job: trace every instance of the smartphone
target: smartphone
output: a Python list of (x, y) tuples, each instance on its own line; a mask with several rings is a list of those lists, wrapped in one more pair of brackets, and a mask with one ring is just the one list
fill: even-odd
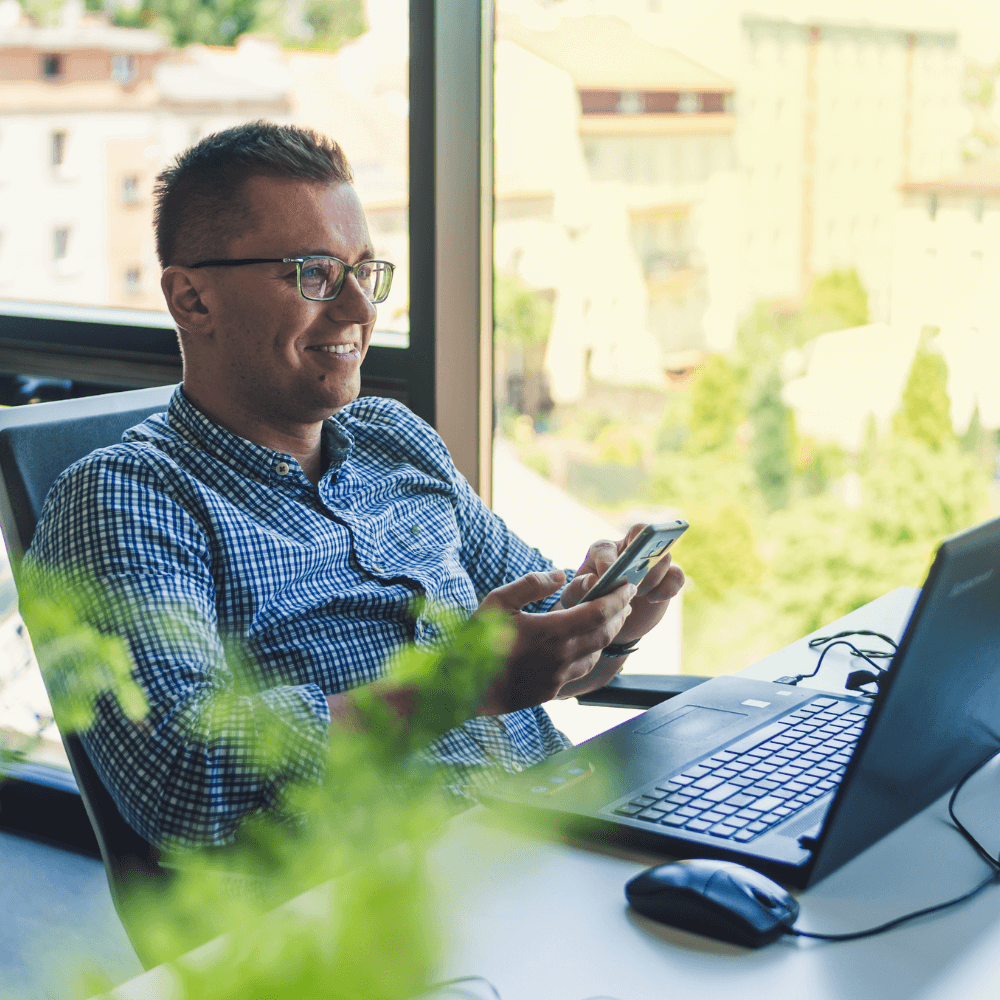
[(580, 603), (602, 597), (628, 582), (637, 586), (652, 566), (659, 561), (689, 526), (684, 519), (670, 522), (646, 526), (611, 566), (601, 576), (591, 589), (585, 594)]

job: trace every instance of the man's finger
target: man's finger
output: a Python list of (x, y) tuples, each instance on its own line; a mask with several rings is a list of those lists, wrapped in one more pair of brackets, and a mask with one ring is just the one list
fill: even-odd
[(685, 580), (685, 576), (681, 568), (676, 565), (671, 565), (668, 571), (658, 585), (649, 591), (645, 596), (650, 603), (660, 603), (671, 600), (683, 587)]
[(616, 543), (603, 539), (595, 542), (589, 547), (586, 558), (579, 568), (578, 573), (585, 573), (597, 571), (598, 575), (611, 565), (619, 553)]
[(613, 641), (623, 627), (628, 616), (631, 612), (631, 608), (627, 606), (616, 615), (595, 628), (585, 633), (577, 635), (568, 641), (566, 647), (566, 658), (574, 661), (583, 658), (594, 656), (599, 658), (602, 650)]
[(554, 570), (548, 573), (533, 572), (491, 591), (483, 601), (481, 607), (491, 607), (513, 612), (519, 611), (528, 604), (545, 598), (556, 592), (565, 581), (565, 573), (561, 570)]
[(585, 573), (575, 576), (566, 587), (560, 597), (560, 603), (563, 608), (575, 607), (596, 582), (597, 578), (596, 574)]
[(656, 561), (639, 583), (639, 596), (644, 596), (658, 587), (667, 574), (671, 564), (671, 556), (669, 551)]

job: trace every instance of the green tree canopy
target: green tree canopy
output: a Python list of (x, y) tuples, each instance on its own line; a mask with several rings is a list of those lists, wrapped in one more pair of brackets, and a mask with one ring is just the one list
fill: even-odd
[(863, 325), (869, 323), (869, 308), (867, 291), (863, 287), (855, 268), (844, 270), (834, 270), (815, 279), (806, 300), (804, 309), (813, 332), (817, 333)]
[[(240, 35), (250, 32), (270, 34), (284, 45), (328, 49), (336, 49), (349, 40), (360, 36), (367, 29), (362, 0), (305, 0), (302, 22), (298, 29), (286, 22), (286, 5), (278, 0), (142, 0), (130, 9), (120, 5), (109, 8), (115, 23), (121, 26), (152, 28), (167, 36), (173, 45), (180, 47), (195, 43), (231, 46)], [(30, 0), (37, 4), (47, 4), (56, 0)]]
[(935, 450), (954, 438), (950, 412), (950, 402), (947, 391), (948, 368), (943, 356), (929, 347), (925, 338), (914, 357), (903, 393), (901, 407), (894, 417), (893, 428), (896, 433), (922, 442)]
[(735, 444), (737, 429), (745, 417), (745, 408), (743, 400), (743, 388), (737, 371), (721, 354), (711, 356), (695, 376), (692, 387), (691, 408), (687, 446), (694, 455), (730, 447)]
[(496, 339), (502, 343), (523, 345), (544, 344), (548, 339), (552, 318), (552, 306), (544, 296), (526, 287), (515, 276), (498, 274), (496, 279), (494, 309)]
[(780, 398), (782, 382), (775, 368), (762, 380), (750, 409), (750, 418), (754, 431), (751, 447), (751, 459), (762, 495), (769, 510), (773, 511), (785, 507), (789, 501), (794, 474), (794, 430), (791, 413)]
[(869, 322), (868, 295), (854, 268), (842, 271), (834, 270), (816, 279), (804, 301), (800, 305), (788, 300), (763, 301), (756, 303), (752, 311), (740, 324), (737, 335), (737, 346), (741, 365), (751, 370), (762, 370), (779, 363), (782, 354), (789, 349), (800, 347), (822, 333), (863, 325)]

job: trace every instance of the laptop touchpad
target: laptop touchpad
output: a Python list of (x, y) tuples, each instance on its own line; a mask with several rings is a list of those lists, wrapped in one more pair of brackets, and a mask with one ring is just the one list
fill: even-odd
[(684, 742), (701, 742), (722, 729), (746, 718), (746, 714), (694, 706), (689, 706), (651, 729), (638, 729), (638, 733)]

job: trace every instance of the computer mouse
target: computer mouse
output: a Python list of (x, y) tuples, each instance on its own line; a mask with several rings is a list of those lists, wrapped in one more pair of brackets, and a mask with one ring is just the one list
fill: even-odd
[(651, 868), (630, 880), (625, 887), (626, 898), (635, 910), (653, 919), (681, 929), (748, 947), (760, 947), (777, 939), (793, 925), (799, 913), (798, 903), (784, 888), (756, 871), (735, 863), (708, 859), (690, 859)]

